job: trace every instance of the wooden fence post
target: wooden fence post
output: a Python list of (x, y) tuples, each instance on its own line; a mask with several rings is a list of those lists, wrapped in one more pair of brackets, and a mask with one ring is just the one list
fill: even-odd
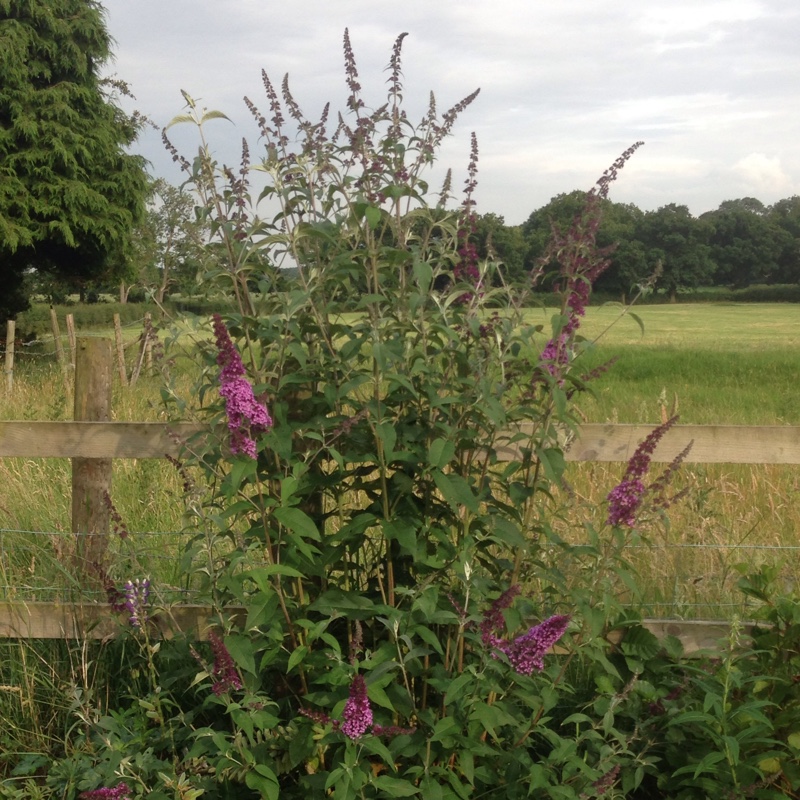
[(55, 310), (51, 304), (50, 309), (51, 325), (55, 343), (55, 347), (58, 363), (62, 370), (66, 369), (65, 360), (61, 340), (57, 315)]
[(76, 336), (74, 322), (74, 314), (67, 314), (65, 319), (66, 323), (69, 346), (70, 346), (70, 363), (73, 369), (75, 368), (76, 360)]
[(10, 394), (13, 388), (13, 376), (15, 324), (15, 320), (7, 320), (7, 327), (5, 361), (6, 391)]
[[(82, 580), (95, 576), (91, 583), (97, 583), (98, 570), (107, 548), (110, 525), (110, 511), (108, 500), (111, 488), (112, 458), (72, 458), (72, 532), (77, 535), (77, 557)], [(77, 342), (74, 402), (74, 421), (109, 422), (111, 417), (112, 378), (113, 364), (111, 340), (102, 338), (79, 338)]]
[(127, 372), (125, 363), (124, 346), (122, 336), (120, 315), (116, 312), (113, 317), (114, 321), (115, 339), (118, 371), (121, 383), (124, 387), (128, 385)]

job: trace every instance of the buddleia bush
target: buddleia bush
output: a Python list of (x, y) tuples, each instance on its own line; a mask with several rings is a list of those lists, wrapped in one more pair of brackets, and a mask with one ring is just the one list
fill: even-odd
[[(581, 372), (581, 323), (593, 280), (606, 268), (608, 253), (595, 245), (603, 198), (639, 143), (626, 150), (600, 178), (569, 227), (555, 230), (542, 264), (557, 264), (558, 308), (546, 326), (526, 311), (543, 268), (534, 269), (528, 289), (506, 287), (502, 264), (478, 260), (472, 238), (480, 151), (471, 136), (462, 191), (454, 195), (451, 172), (435, 190), (428, 183), (439, 147), (479, 94), (475, 91), (440, 115), (434, 96), (419, 123), (404, 112), (400, 35), (387, 65), (387, 101), (372, 109), (365, 101), (348, 33), (344, 35), (346, 111), (310, 120), (284, 79), (278, 88), (264, 72), (265, 101), (245, 100), (259, 130), (260, 159), (243, 143), (241, 164), (234, 169), (215, 163), (209, 130), (224, 115), (203, 109), (190, 97), (177, 123), (197, 125), (201, 151), (190, 163), (166, 139), (211, 227), (219, 265), (202, 278), (210, 296), (233, 298), (236, 310), (200, 320), (202, 377), (191, 399), (164, 392), (183, 419), (193, 408), (214, 432), (185, 442), (183, 464), (204, 476), (208, 494), (189, 496), (191, 543), (184, 554), (183, 571), (216, 611), (208, 643), (189, 645), (188, 665), (146, 640), (151, 691), (87, 735), (114, 746), (80, 750), (91, 770), (74, 786), (83, 791), (127, 791), (131, 797), (519, 798), (668, 797), (662, 766), (676, 755), (664, 732), (686, 680), (675, 641), (664, 650), (631, 609), (638, 587), (622, 552), (643, 519), (663, 512), (674, 498), (669, 485), (680, 458), (660, 476), (650, 476), (653, 449), (674, 420), (659, 427), (636, 451), (619, 486), (609, 487), (608, 506), (590, 513), (576, 535), (565, 527), (564, 452), (576, 427), (574, 400), (594, 376)], [(150, 719), (137, 739), (135, 721)]]

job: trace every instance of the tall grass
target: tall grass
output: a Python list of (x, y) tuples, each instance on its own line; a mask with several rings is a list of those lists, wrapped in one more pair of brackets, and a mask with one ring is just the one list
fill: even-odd
[[(584, 353), (587, 372), (612, 358), (617, 360), (578, 403), (586, 422), (658, 424), (666, 413), (678, 412), (682, 424), (800, 425), (796, 377), (800, 369), (800, 308), (790, 305), (695, 305), (649, 306), (636, 310), (643, 324), (643, 331), (633, 318), (617, 320), (618, 310), (610, 307), (590, 309), (584, 330), (589, 339), (605, 334)], [(775, 465), (686, 464), (681, 475), (691, 490), (686, 500), (669, 510), (670, 524), (655, 519), (642, 542), (633, 542), (628, 554), (640, 570), (650, 613), (657, 616), (723, 617), (748, 611), (736, 586), (741, 569), (749, 570), (765, 563), (779, 566), (788, 591), (799, 585), (800, 476), (796, 467)], [(600, 507), (608, 490), (620, 478), (623, 464), (570, 464), (569, 479), (575, 492), (591, 507)]]
[[(800, 424), (800, 405), (796, 397), (796, 376), (800, 370), (800, 307), (784, 304), (693, 304), (649, 306), (634, 310), (643, 325), (613, 306), (589, 308), (583, 329), (588, 341), (600, 337), (581, 357), (588, 371), (611, 358), (617, 359), (613, 367), (593, 383), (579, 403), (580, 412), (588, 422), (659, 423), (665, 408), (678, 410), (681, 423), (766, 425)], [(672, 510), (669, 530), (656, 521), (649, 539), (630, 553), (639, 562), (655, 613), (695, 616), (727, 614), (741, 599), (735, 590), (735, 563), (782, 562), (788, 583), (796, 581), (793, 566), (800, 527), (797, 469), (766, 465), (685, 465), (682, 474), (692, 488), (688, 501)], [(67, 459), (0, 459), (0, 596), (45, 599), (76, 589), (70, 585), (70, 467)], [(178, 588), (178, 532), (183, 527), (182, 479), (168, 462), (157, 460), (119, 460), (114, 463), (113, 501), (132, 534), (127, 545), (114, 541), (114, 561), (120, 577), (130, 577), (135, 572), (161, 575), (164, 584)], [(55, 364), (34, 358), (19, 365), (12, 393), (2, 396), (0, 419), (69, 419), (73, 410), (70, 384)], [(164, 418), (160, 376), (144, 376), (133, 389), (114, 384), (113, 411), (115, 420), (155, 420)], [(620, 477), (622, 464), (572, 464), (568, 472), (572, 489), (600, 514), (605, 495)], [(192, 360), (184, 357), (178, 369), (188, 374)], [(530, 310), (546, 321), (551, 311)], [(656, 559), (648, 544), (659, 547)]]

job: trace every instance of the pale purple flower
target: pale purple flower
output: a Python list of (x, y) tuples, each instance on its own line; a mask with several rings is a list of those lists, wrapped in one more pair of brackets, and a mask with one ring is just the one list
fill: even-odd
[(362, 674), (356, 674), (350, 687), (349, 696), (344, 708), (340, 729), (345, 735), (354, 740), (364, 735), (373, 726), (373, 715), (367, 693), (366, 683)]
[(564, 635), (570, 620), (569, 615), (554, 615), (508, 643), (501, 643), (498, 647), (508, 658), (515, 670), (520, 674), (529, 675), (535, 670), (540, 671), (544, 668), (544, 656), (557, 641)]
[(608, 525), (623, 525), (634, 528), (636, 521), (636, 515), (647, 487), (637, 478), (623, 480), (608, 494)]
[(127, 581), (124, 586), (124, 600), (122, 604), (123, 608), (128, 612), (131, 626), (135, 628), (141, 628), (148, 620), (147, 608), (150, 592), (150, 581), (147, 579), (141, 580), (137, 579), (134, 581)]
[(226, 411), (230, 436), (230, 447), (233, 454), (241, 453), (256, 459), (256, 442), (253, 436), (266, 431), (272, 426), (273, 422), (265, 406), (256, 400), (252, 387), (246, 377), (246, 372), (240, 356), (220, 315), (216, 313), (213, 317), (213, 325), (218, 351), (217, 362), (220, 367), (220, 395), (226, 400)]

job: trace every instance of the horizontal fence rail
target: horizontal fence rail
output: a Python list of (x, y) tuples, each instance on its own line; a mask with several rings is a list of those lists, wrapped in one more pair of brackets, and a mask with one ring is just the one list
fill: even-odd
[[(110, 612), (106, 605), (46, 602), (12, 603), (0, 601), (0, 638), (43, 639), (104, 640), (115, 635), (126, 618), (125, 612)], [(693, 655), (717, 647), (719, 641), (730, 637), (730, 624), (722, 621), (644, 619), (642, 625), (660, 640), (670, 636), (680, 640), (687, 655)], [(178, 604), (162, 610), (150, 609), (148, 624), (150, 633), (167, 638), (180, 634), (188, 635), (199, 641), (206, 640), (219, 612), (206, 605)], [(235, 606), (222, 609), (221, 613), (235, 623), (246, 621), (247, 608)], [(624, 637), (624, 629), (609, 631), (606, 637), (611, 645), (619, 644)], [(750, 635), (753, 625), (743, 625), (742, 635)], [(566, 652), (556, 645), (554, 652)]]
[[(76, 421), (0, 421), (0, 457), (73, 458), (73, 533), (89, 542), (105, 539), (109, 530), (108, 510), (103, 498), (110, 486), (112, 459), (147, 459), (179, 456), (184, 442), (211, 430), (198, 424), (165, 422), (110, 422), (111, 344), (83, 339), (76, 342)], [(685, 459), (686, 463), (800, 465), (800, 426), (675, 425), (664, 434), (650, 460), (669, 464), (692, 443)], [(118, 631), (125, 615), (115, 614), (106, 603), (0, 602), (0, 638), (104, 638)], [(575, 431), (563, 431), (562, 443), (567, 462), (627, 462), (655, 425), (585, 424)], [(720, 639), (729, 637), (730, 625), (723, 621), (694, 621), (650, 619), (644, 625), (659, 638), (673, 636), (681, 640), (687, 654), (715, 647)], [(217, 612), (206, 606), (177, 604), (153, 613), (153, 632), (166, 637), (180, 631), (204, 639)], [(535, 430), (532, 426), (523, 425), (499, 438), (498, 459), (506, 462), (520, 457)], [(231, 608), (223, 612), (238, 618), (244, 610)], [(608, 640), (617, 642), (624, 632), (611, 632)]]
[[(181, 443), (208, 429), (195, 423), (39, 421), (0, 421), (0, 457), (158, 458), (180, 455)], [(669, 463), (691, 442), (691, 448), (685, 459), (686, 463), (778, 464), (791, 465), (800, 464), (800, 426), (678, 425), (665, 432), (651, 459), (655, 463)], [(623, 462), (630, 459), (637, 447), (655, 426), (636, 424), (585, 424), (580, 427), (574, 436), (564, 435), (566, 461), (581, 462)], [(499, 446), (498, 457), (502, 460), (510, 460), (519, 456), (524, 441)], [(521, 425), (519, 435), (523, 437), (529, 432)]]

